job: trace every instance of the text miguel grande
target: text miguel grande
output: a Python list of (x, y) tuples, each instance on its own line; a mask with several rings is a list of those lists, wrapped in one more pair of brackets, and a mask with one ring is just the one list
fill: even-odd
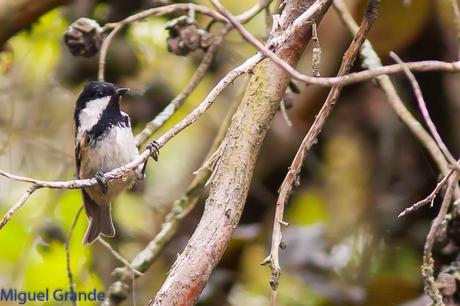
[(71, 292), (67, 290), (61, 289), (46, 289), (39, 291), (25, 291), (19, 290), (12, 288), (8, 289), (0, 288), (0, 302), (15, 302), (21, 305), (25, 304), (29, 302), (43, 302), (54, 301), (58, 302), (81, 301), (91, 301), (100, 302), (104, 301), (105, 297), (105, 292), (99, 292), (95, 289), (88, 291), (81, 291)]

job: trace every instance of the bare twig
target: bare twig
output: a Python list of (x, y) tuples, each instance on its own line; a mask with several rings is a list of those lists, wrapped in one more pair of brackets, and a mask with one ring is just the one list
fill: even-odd
[(243, 24), (247, 23), (250, 20), (256, 15), (263, 10), (266, 9), (273, 0), (260, 0), (252, 7), (238, 16), (237, 15), (237, 19)]
[(19, 200), (14, 206), (9, 209), (0, 222), (0, 231), (5, 225), (20, 208), (25, 204), (28, 199), (32, 194), (34, 192), (39, 188), (40, 188), (38, 185), (34, 184), (27, 189)]
[[(71, 294), (75, 294), (75, 285), (73, 277), (73, 274), (71, 270), (70, 255), (70, 241), (75, 227), (77, 223), (79, 217), (83, 209), (82, 205), (78, 210), (73, 220), (68, 232), (65, 243), (66, 262), (67, 274), (69, 282), (69, 290)], [(76, 306), (77, 304), (75, 299), (72, 299), (72, 306)]]
[(438, 214), (434, 220), (427, 236), (423, 254), (422, 274), (424, 278), (425, 286), (425, 291), (431, 298), (436, 306), (444, 305), (442, 297), (436, 285), (434, 274), (434, 261), (432, 257), (432, 251), (434, 243), (436, 239), (436, 234), (441, 224), (444, 220), (451, 204), (454, 191), (458, 183), (458, 175), (456, 171), (450, 178), (447, 189)]
[(430, 206), (433, 206), (434, 199), (435, 199), (437, 194), (441, 191), (442, 188), (446, 183), (449, 178), (455, 171), (456, 170), (451, 170), (447, 175), (443, 177), (443, 179), (439, 182), (435, 188), (427, 197), (420, 201), (407, 208), (402, 212), (398, 215), (398, 218), (405, 216), (415, 211), (429, 203), (430, 203)]
[[(304, 159), (307, 152), (315, 142), (316, 137), (320, 132), (333, 106), (337, 100), (341, 92), (341, 86), (334, 86), (331, 90), (322, 108), (316, 117), (314, 122), (301, 144), (295, 156), (287, 174), (279, 190), (279, 196), (276, 205), (270, 254), (263, 263), (269, 263), (272, 271), (272, 276), (270, 280), (272, 291), (277, 291), (280, 276), (279, 251), (282, 239), (282, 234), (281, 227), (283, 224), (284, 207), (292, 191), (294, 184), (298, 184), (299, 176)], [(367, 11), (357, 33), (349, 47), (345, 53), (338, 75), (341, 76), (349, 72), (354, 61), (362, 46), (373, 23), (376, 19), (380, 0), (369, 0)], [(276, 294), (272, 293), (271, 305), (276, 305)]]
[(108, 250), (109, 250), (112, 255), (122, 263), (126, 266), (135, 274), (139, 276), (143, 275), (143, 273), (135, 269), (129, 261), (123, 257), (123, 256), (113, 249), (111, 245), (102, 238), (98, 236), (97, 240)]
[[(424, 275), (427, 291), (434, 299), (436, 305), (442, 305), (442, 299), (436, 286), (433, 274), (433, 260), (431, 256), (431, 252), (434, 242), (436, 232), (448, 209), (454, 190), (456, 189), (457, 173), (452, 177), (455, 171), (449, 169), (448, 162), (439, 148), (436, 142), (431, 136), (413, 116), (404, 105), (397, 93), (389, 77), (385, 75), (376, 78), (379, 84), (389, 99), (390, 104), (401, 119), (410, 129), (432, 156), (441, 171), (445, 176), (437, 185), (433, 192), (423, 200), (415, 204), (401, 213), (401, 217), (432, 201), (446, 183), (449, 180), (449, 186), (443, 201), (442, 207), (437, 217), (430, 230), (425, 247), (424, 258), (424, 264), (422, 267), (422, 274)], [(381, 67), (381, 61), (370, 43), (367, 41), (361, 52), (364, 59), (364, 66), (370, 68)], [(357, 31), (357, 26), (342, 0), (334, 0), (334, 5), (341, 18), (344, 23), (353, 34)]]
[(405, 64), (394, 52), (390, 52), (390, 56), (399, 64), (402, 66), (403, 70), (410, 82), (417, 100), (420, 109), (424, 119), (430, 131), (438, 146), (441, 150), (447, 159), (450, 163), (454, 164), (456, 161), (455, 159), (447, 148), (441, 137), (438, 132), (436, 127), (431, 118), (422, 94), (421, 89), (415, 77)]

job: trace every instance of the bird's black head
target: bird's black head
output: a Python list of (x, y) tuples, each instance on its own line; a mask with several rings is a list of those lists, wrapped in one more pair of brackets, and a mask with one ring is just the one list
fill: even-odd
[(119, 105), (120, 97), (130, 90), (126, 88), (117, 88), (114, 84), (106, 82), (100, 81), (91, 81), (85, 85), (77, 100), (76, 104), (75, 115), (75, 119), (77, 122), (79, 114), (82, 110), (98, 103), (100, 104), (101, 100), (107, 101), (105, 108), (115, 108), (119, 111)]

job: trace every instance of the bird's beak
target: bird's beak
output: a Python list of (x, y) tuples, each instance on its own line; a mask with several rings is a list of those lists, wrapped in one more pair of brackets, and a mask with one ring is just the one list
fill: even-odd
[(118, 97), (122, 96), (128, 92), (129, 92), (129, 89), (127, 88), (118, 88), (116, 91), (117, 96), (120, 96)]

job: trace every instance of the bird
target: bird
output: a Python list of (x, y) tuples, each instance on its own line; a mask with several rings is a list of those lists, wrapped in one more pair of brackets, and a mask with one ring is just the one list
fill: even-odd
[[(116, 236), (111, 214), (111, 204), (115, 197), (121, 192), (132, 187), (137, 179), (143, 179), (147, 161), (139, 167), (129, 171), (122, 177), (108, 181), (103, 174), (120, 167), (136, 159), (140, 155), (132, 131), (129, 116), (120, 110), (120, 100), (129, 90), (128, 88), (118, 87), (111, 83), (100, 81), (90, 81), (85, 85), (76, 102), (74, 115), (75, 127), (75, 148), (76, 174), (78, 179), (96, 178), (98, 184), (81, 189), (83, 204), (88, 220), (88, 227), (82, 244), (91, 244), (101, 235), (109, 237)], [(159, 148), (158, 142), (154, 141), (147, 146), (154, 160), (158, 160)]]

